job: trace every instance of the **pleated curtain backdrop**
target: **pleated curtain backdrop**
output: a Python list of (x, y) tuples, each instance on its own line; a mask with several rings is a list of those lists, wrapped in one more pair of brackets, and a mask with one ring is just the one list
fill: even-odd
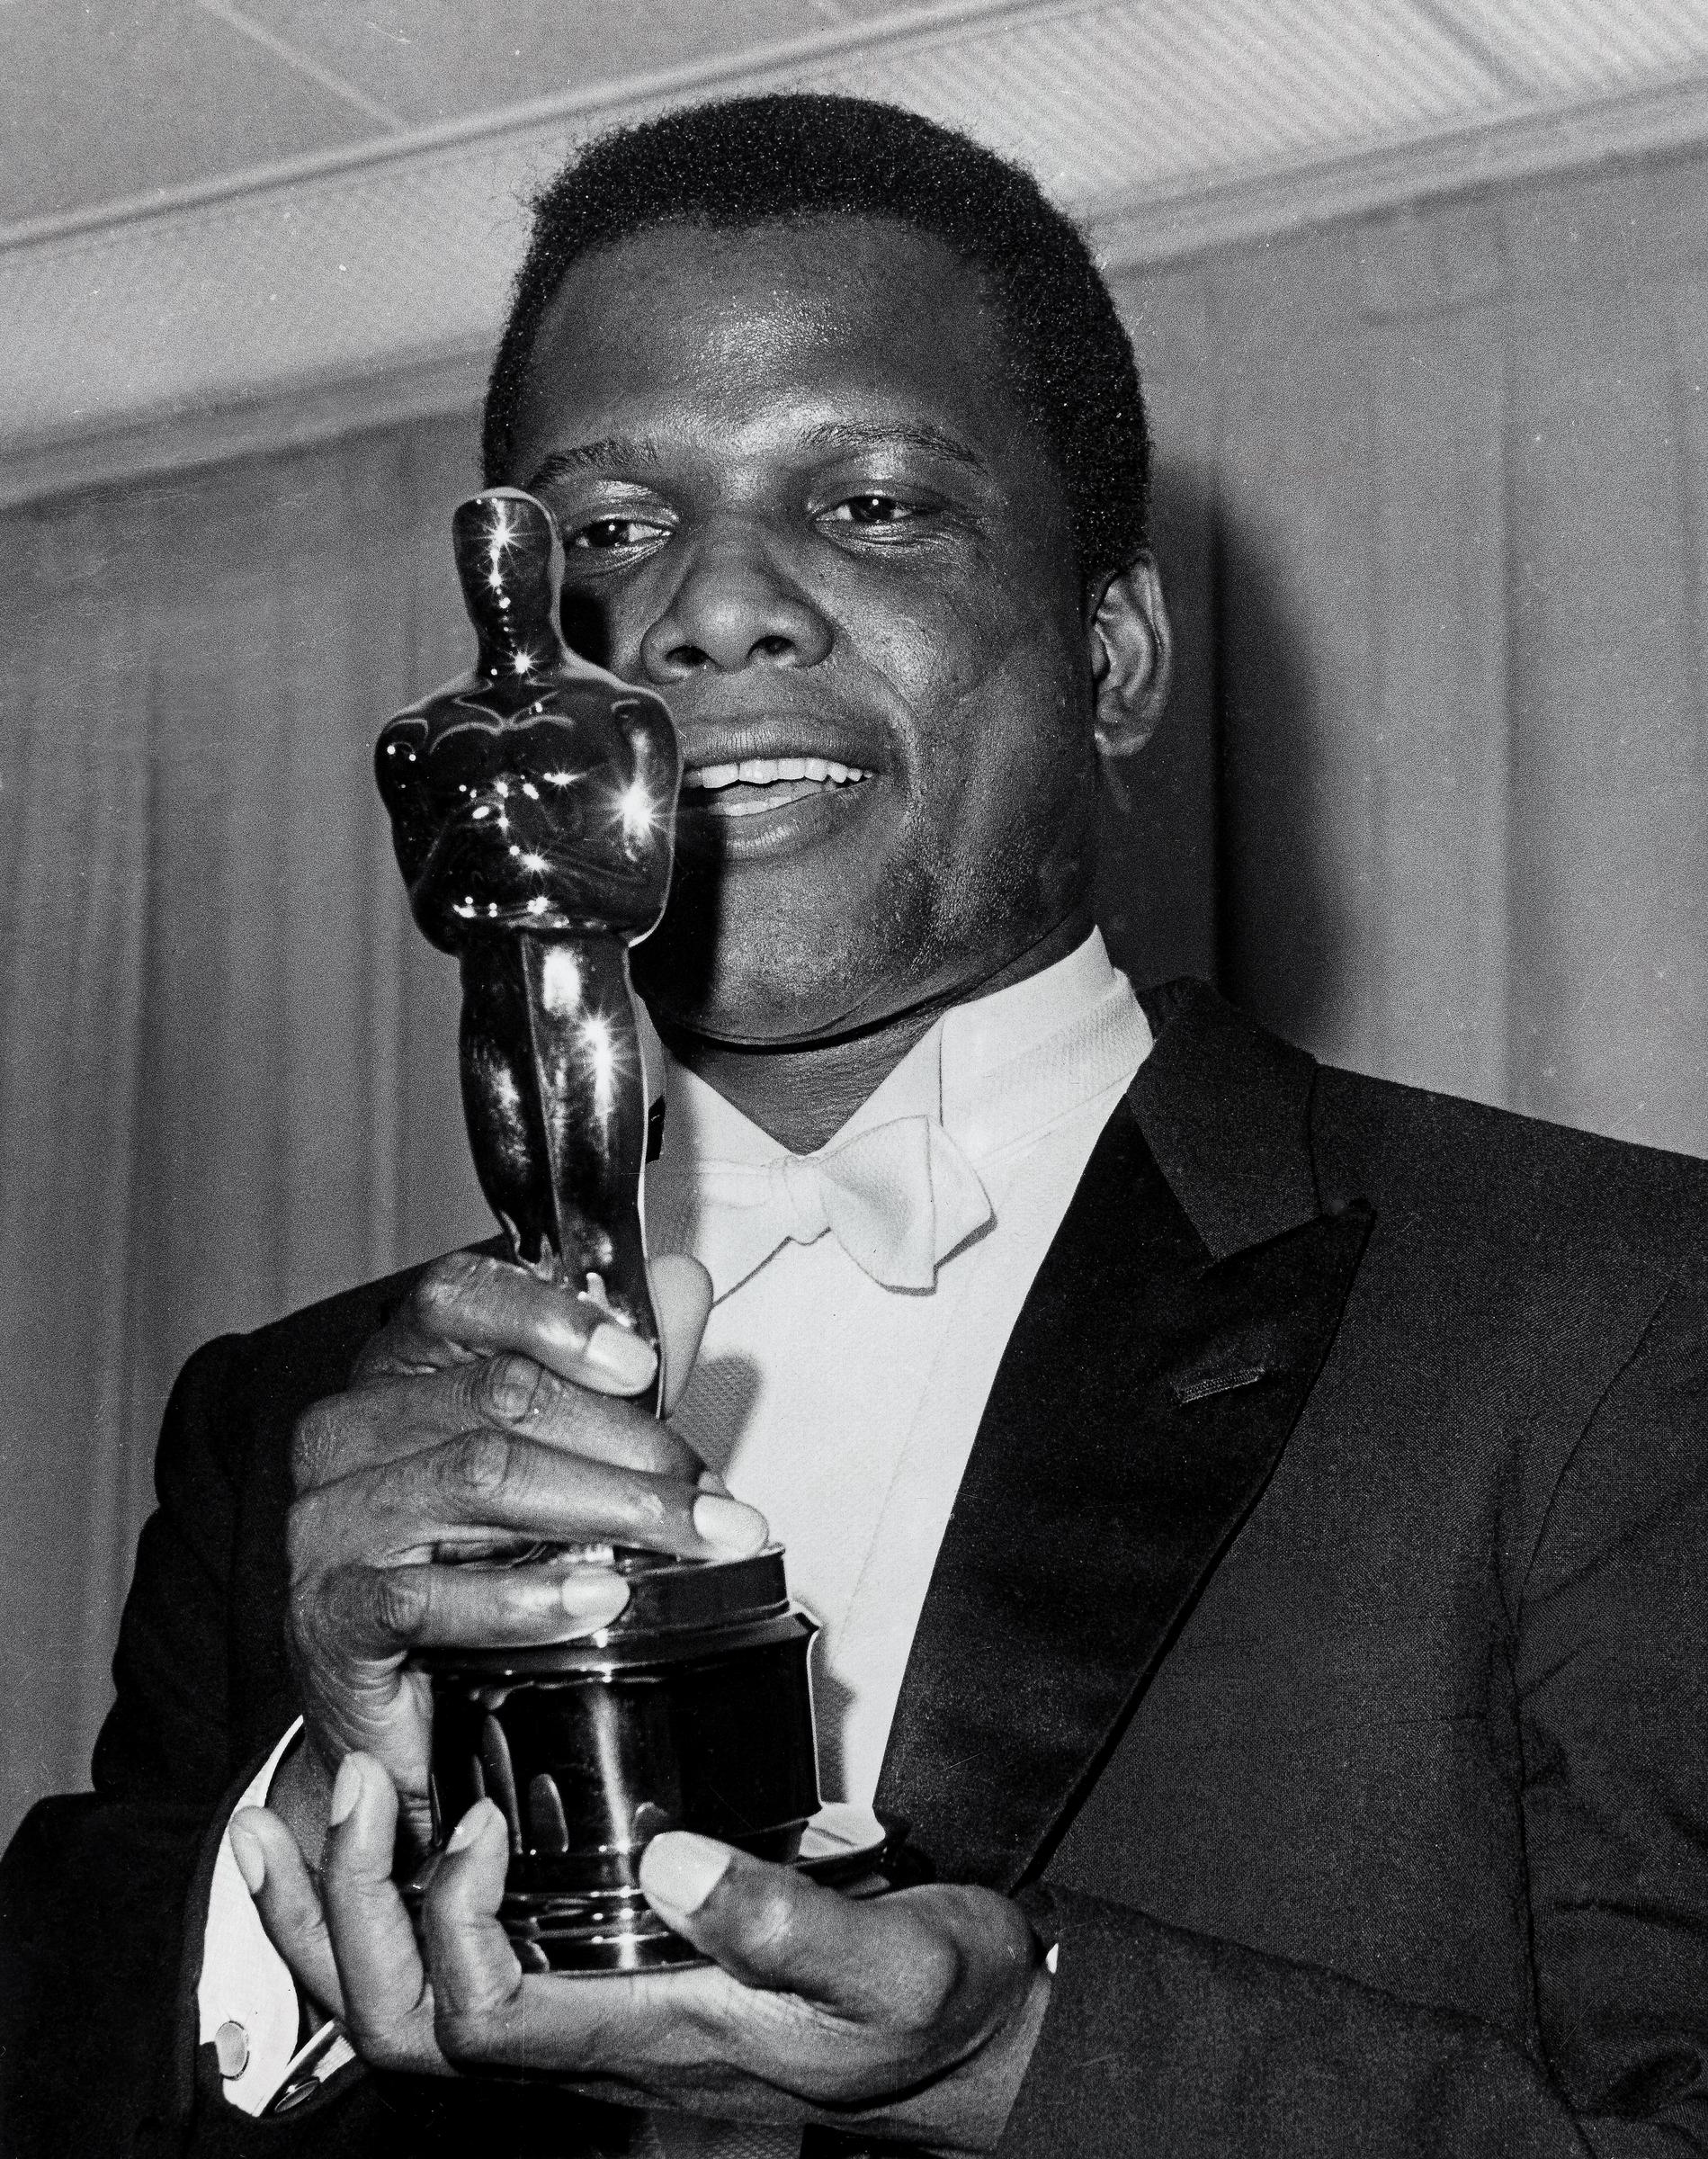
[(1141, 350), (1153, 345), (1160, 436), (1190, 460), (1164, 487), (1206, 497), (1217, 772), (1218, 959), (1222, 987), (1322, 1054), (1372, 1071), (1689, 1151), (1708, 1152), (1708, 881), (1704, 863), (1704, 544), (1708, 543), (1708, 166), (1701, 157), (1507, 191), (1247, 251), (1135, 285), (1131, 312)]
[(79, 1784), (109, 1691), (106, 1673), (136, 1532), (149, 1505), (153, 1443), (172, 1375), (194, 1345), (486, 1230), (461, 1133), (454, 1084), (455, 969), (410, 927), (370, 774), (371, 740), (390, 709), (462, 666), (462, 615), (441, 541), (450, 505), (476, 483), (468, 422), (414, 426), (133, 490), (91, 494), (15, 515), (6, 539), (19, 607), (9, 630), (0, 789), (0, 1429), (5, 1496), (0, 1524), (0, 1661), (6, 1825), (37, 1792)]
[[(1686, 157), (1387, 216), (1121, 280), (1161, 441), (1157, 542), (1182, 635), (1176, 709), (1111, 812), (1102, 914), (1118, 957), (1140, 979), (1193, 969), (1319, 1053), (1366, 1070), (1708, 1154), (1708, 864), (1704, 864), (1702, 554), (1708, 483), (1708, 164)], [(372, 735), (391, 709), (461, 666), (467, 643), (445, 555), (448, 509), (475, 483), (473, 416), (379, 429), (316, 448), (31, 506), (4, 519), (8, 585), (0, 755), (0, 1835), (38, 1793), (82, 1782), (169, 1379), (196, 1343), (484, 1231), (454, 1097), (455, 971), (409, 927), (367, 767)]]

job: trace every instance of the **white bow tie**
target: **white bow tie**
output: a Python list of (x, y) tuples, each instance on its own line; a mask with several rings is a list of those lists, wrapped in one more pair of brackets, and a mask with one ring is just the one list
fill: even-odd
[(866, 1275), (888, 1288), (931, 1290), (940, 1263), (993, 1216), (983, 1183), (960, 1148), (934, 1119), (917, 1114), (869, 1128), (812, 1156), (784, 1155), (766, 1165), (704, 1160), (698, 1175), (701, 1223), (700, 1247), (720, 1297), (747, 1277), (784, 1241), (813, 1242), (828, 1230)]

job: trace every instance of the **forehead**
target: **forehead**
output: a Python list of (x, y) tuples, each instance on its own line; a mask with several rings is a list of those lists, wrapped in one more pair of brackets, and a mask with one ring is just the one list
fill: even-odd
[(941, 241), (886, 220), (840, 218), (730, 230), (669, 225), (631, 237), (574, 263), (548, 309), (533, 349), (517, 434), (518, 470), (570, 434), (597, 436), (692, 416), (705, 426), (739, 426), (761, 414), (794, 410), (807, 426), (826, 414), (935, 425), (988, 451), (1032, 456), (1031, 431), (1012, 396), (1010, 351), (973, 270)]

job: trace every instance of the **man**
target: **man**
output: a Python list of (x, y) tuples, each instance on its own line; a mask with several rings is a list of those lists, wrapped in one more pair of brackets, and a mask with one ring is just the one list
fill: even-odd
[[(487, 475), (541, 493), (567, 537), (566, 625), (590, 656), (670, 698), (687, 763), (678, 892), (637, 974), (669, 1059), (649, 1211), (656, 1268), (670, 1377), (700, 1355), (668, 1424), (634, 1408), (651, 1361), (525, 1274), (469, 1254), (202, 1352), (174, 1396), (92, 1798), (38, 1809), (8, 1859), (14, 2149), (211, 2153), (788, 2149), (828, 2138), (1020, 2153), (1637, 2155), (1708, 2149), (1708, 1623), (1701, 1168), (1319, 1069), (1191, 984), (1133, 999), (1090, 928), (1097, 764), (1141, 742), (1167, 688), (1168, 630), (1144, 533), (1144, 428), (1130, 352), (1080, 242), (1020, 175), (909, 115), (841, 101), (776, 98), (681, 113), (595, 148), (545, 195), (487, 408)], [(692, 1836), (658, 1838), (642, 1876), (655, 1906), (714, 1960), (702, 1970), (588, 1983), (523, 1976), (495, 1921), (506, 1846), (490, 1806), (458, 1824), (417, 1944), (389, 1882), (398, 1813), (420, 1819), (427, 1733), (410, 1650), (452, 1640), (551, 1641), (608, 1621), (625, 1594), (616, 1577), (539, 1563), (485, 1575), (439, 1563), (464, 1537), (616, 1538), (693, 1555), (751, 1549), (770, 1525), (821, 1617), (827, 1784), (904, 1814), (934, 1880), (859, 1904)], [(882, 1238), (838, 1234), (839, 1153), (896, 1155)], [(335, 2009), (358, 2056), (322, 2078), (292, 2051)]]

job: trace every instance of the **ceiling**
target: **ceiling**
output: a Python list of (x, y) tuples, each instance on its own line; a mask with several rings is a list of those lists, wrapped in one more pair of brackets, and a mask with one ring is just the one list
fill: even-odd
[(446, 122), (505, 112), (532, 101), (760, 53), (782, 42), (909, 12), (896, 0), (13, 0), (0, 5), (0, 137), (6, 144), (4, 214), (9, 221), (85, 210), (300, 157), (379, 143)]
[(809, 84), (899, 100), (975, 132), (1030, 164), (1117, 259), (1154, 259), (1511, 170), (1541, 170), (1647, 148), (1708, 141), (1708, 0), (0, 0), (0, 455), (15, 471), (55, 470), (54, 445), (136, 435), (160, 419), (321, 394), (381, 378), (443, 383), (490, 341), (523, 228), (525, 193), (593, 129), (671, 102), (756, 85)]

